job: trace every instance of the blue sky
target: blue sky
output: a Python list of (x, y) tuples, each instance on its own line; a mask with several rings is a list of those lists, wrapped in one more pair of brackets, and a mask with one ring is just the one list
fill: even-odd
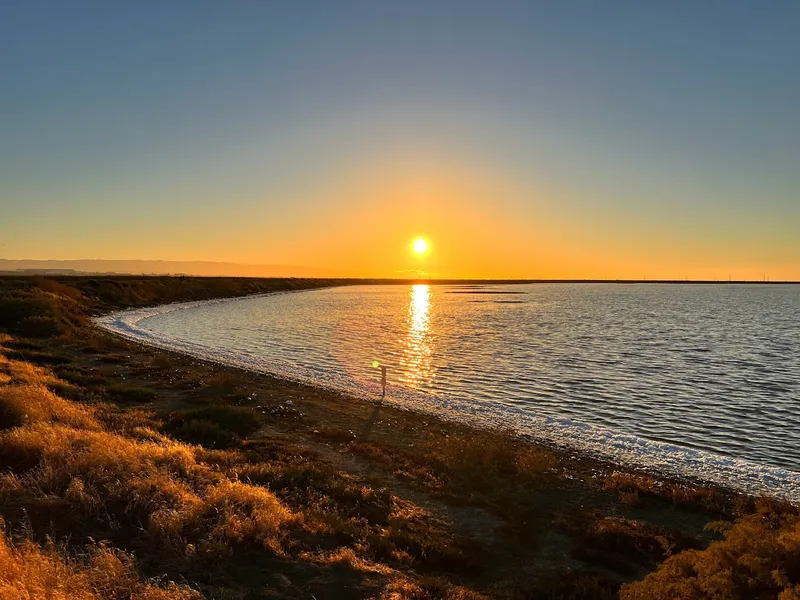
[[(376, 264), (360, 261), (361, 252), (401, 267), (360, 218), (365, 201), (385, 206), (386, 215), (403, 214), (407, 204), (392, 191), (415, 177), (451, 179), (464, 172), (477, 179), (464, 201), (466, 215), (491, 214), (485, 226), (501, 233), (511, 222), (518, 241), (505, 247), (502, 234), (480, 238), (499, 267), (520, 259), (513, 272), (535, 276), (565, 255), (564, 276), (599, 274), (606, 262), (622, 274), (648, 263), (665, 276), (698, 266), (709, 276), (769, 271), (800, 279), (800, 19), (800, 2), (138, 2), (27, 2), (0, 4), (0, 258), (152, 258), (300, 264), (377, 272)], [(402, 222), (423, 231), (442, 231), (439, 200), (429, 193)], [(442, 273), (469, 274), (450, 241), (450, 252), (437, 267)], [(346, 235), (326, 233), (333, 214), (353, 225)], [(525, 238), (549, 239), (548, 248), (522, 249)], [(470, 231), (476, 216), (450, 226)]]

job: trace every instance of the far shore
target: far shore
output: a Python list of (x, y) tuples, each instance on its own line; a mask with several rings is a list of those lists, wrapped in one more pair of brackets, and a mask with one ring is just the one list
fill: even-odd
[(69, 269), (24, 269), (0, 270), (0, 278), (30, 278), (41, 277), (58, 280), (63, 279), (74, 281), (81, 279), (109, 278), (134, 280), (171, 278), (186, 279), (271, 281), (281, 284), (289, 281), (328, 282), (327, 286), (364, 285), (405, 285), (421, 283), (435, 285), (515, 285), (538, 284), (638, 284), (765, 285), (800, 285), (800, 281), (790, 280), (750, 279), (730, 279), (620, 278), (447, 278), (422, 276), (409, 278), (343, 277), (268, 276), (258, 277), (239, 275), (195, 275), (183, 273), (149, 273), (73, 271)]

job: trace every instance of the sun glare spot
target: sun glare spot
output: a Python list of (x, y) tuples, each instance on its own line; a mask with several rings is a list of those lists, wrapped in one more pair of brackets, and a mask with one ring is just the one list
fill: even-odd
[(429, 244), (424, 238), (418, 238), (413, 241), (412, 247), (414, 252), (419, 255), (425, 254), (428, 250)]

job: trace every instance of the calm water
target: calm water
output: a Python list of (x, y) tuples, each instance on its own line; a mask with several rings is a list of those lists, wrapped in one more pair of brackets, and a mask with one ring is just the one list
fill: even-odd
[(517, 286), (458, 286), (436, 285), (349, 287), (210, 303), (138, 318), (136, 327), (163, 340), (184, 341), (208, 352), (266, 366), (266, 370), (343, 389), (377, 392), (380, 372), (370, 366), (374, 359), (388, 366), (390, 397), (411, 405), (465, 407), (482, 418), (510, 424), (544, 416), (559, 422), (568, 419), (641, 440), (658, 441), (800, 472), (800, 286), (554, 284)]

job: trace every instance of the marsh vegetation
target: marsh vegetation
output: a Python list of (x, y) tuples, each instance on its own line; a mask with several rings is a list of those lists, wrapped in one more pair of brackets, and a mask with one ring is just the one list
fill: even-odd
[(326, 284), (312, 281), (145, 278), (43, 280), (19, 278), (3, 280), (0, 303), (0, 480), (0, 597), (159, 599), (218, 598), (546, 599), (800, 598), (800, 522), (796, 509), (773, 501), (741, 497), (730, 491), (633, 472), (586, 457), (522, 442), (506, 431), (478, 431), (385, 406), (381, 408), (330, 392), (220, 366), (126, 342), (89, 327), (87, 315), (125, 306)]

